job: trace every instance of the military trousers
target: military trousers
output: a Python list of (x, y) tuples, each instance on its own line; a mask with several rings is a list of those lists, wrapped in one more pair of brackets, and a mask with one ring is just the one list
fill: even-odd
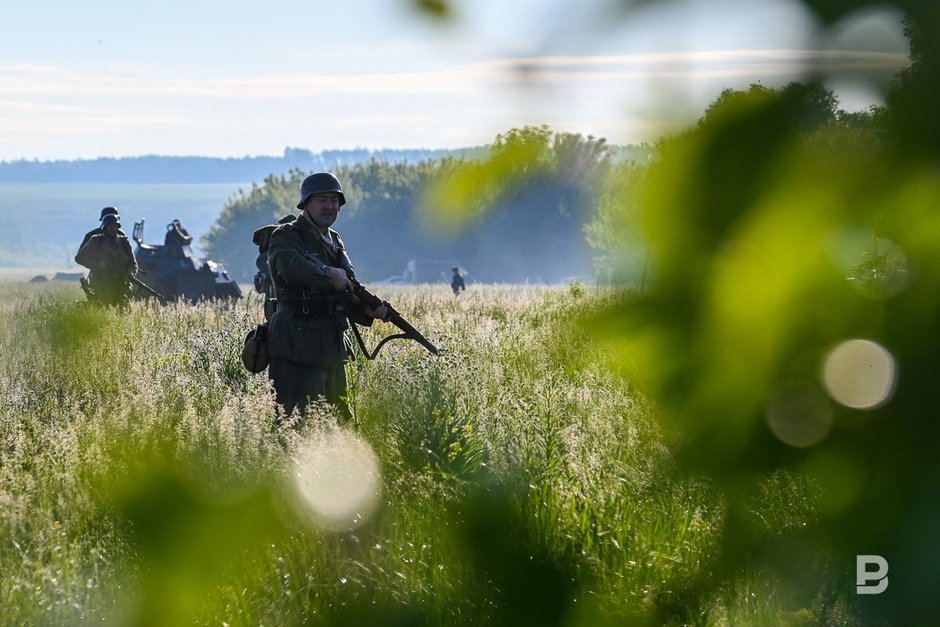
[(321, 397), (336, 407), (344, 418), (349, 418), (350, 412), (346, 401), (347, 389), (347, 380), (344, 366), (332, 367), (310, 367), (283, 359), (271, 358), (268, 373), (275, 390), (277, 404), (283, 408), (285, 416), (297, 411), (303, 417), (310, 403)]
[(104, 276), (93, 274), (89, 282), (89, 286), (93, 291), (98, 302), (109, 305), (127, 305), (130, 299), (131, 293), (131, 289), (126, 279), (122, 276), (112, 276), (108, 275)]

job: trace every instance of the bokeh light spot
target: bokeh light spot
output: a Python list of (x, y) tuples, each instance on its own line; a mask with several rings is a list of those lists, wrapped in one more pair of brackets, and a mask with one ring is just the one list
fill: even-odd
[(822, 374), (823, 382), (829, 395), (836, 401), (848, 407), (859, 409), (872, 409), (884, 404), (890, 397), (896, 385), (896, 362), (890, 352), (876, 342), (862, 339), (853, 339), (840, 344), (828, 353), (824, 360)]
[(830, 237), (829, 250), (832, 260), (846, 278), (853, 289), (864, 297), (874, 299), (885, 299), (893, 297), (907, 288), (911, 280), (910, 263), (906, 254), (902, 248), (890, 240), (876, 236), (871, 230), (857, 228), (841, 230)]
[(296, 468), (295, 485), (304, 503), (309, 509), (318, 524), (332, 530), (345, 530), (353, 528), (365, 522), (374, 511), (380, 496), (380, 473), (377, 458), (370, 445), (352, 433), (339, 429), (316, 433), (300, 450), (295, 459)]
[(793, 380), (782, 383), (771, 397), (767, 412), (768, 426), (777, 438), (788, 445), (796, 447), (808, 447), (818, 444), (827, 436), (831, 428), (833, 420), (832, 412), (828, 400), (819, 388), (810, 382)]

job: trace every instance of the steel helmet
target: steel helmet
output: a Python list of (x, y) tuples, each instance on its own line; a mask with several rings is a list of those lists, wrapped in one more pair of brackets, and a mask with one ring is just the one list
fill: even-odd
[(103, 227), (113, 223), (120, 227), (121, 225), (119, 216), (116, 214), (105, 214), (101, 219), (101, 223)]
[(310, 196), (317, 193), (332, 192), (338, 194), (340, 207), (344, 205), (346, 201), (340, 181), (336, 176), (328, 172), (320, 172), (307, 176), (303, 181), (300, 190), (300, 199), (296, 207), (302, 210)]
[(107, 215), (118, 215), (119, 213), (118, 208), (111, 206), (107, 207), (104, 207), (101, 211), (100, 215), (99, 220), (103, 219)]

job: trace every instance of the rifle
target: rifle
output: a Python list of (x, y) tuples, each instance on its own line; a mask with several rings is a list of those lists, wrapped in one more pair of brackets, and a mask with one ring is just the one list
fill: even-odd
[(142, 281), (132, 274), (126, 274), (127, 278), (133, 283), (157, 298), (161, 304), (167, 304), (167, 300), (164, 296), (154, 289), (146, 284)]
[(400, 329), (402, 333), (388, 336), (382, 339), (372, 353), (367, 350), (354, 321), (350, 320), (355, 335), (359, 344), (366, 356), (370, 360), (374, 359), (384, 344), (394, 339), (410, 339), (416, 341), (434, 355), (438, 355), (439, 351), (430, 341), (406, 320), (401, 315), (390, 303), (379, 298), (370, 292), (360, 283), (355, 278), (349, 277), (354, 289), (352, 293), (357, 299), (372, 310), (384, 304), (388, 312), (387, 320)]
[(94, 292), (91, 288), (89, 282), (87, 278), (83, 276), (80, 279), (80, 285), (82, 290), (85, 294), (87, 299), (90, 301), (96, 301), (96, 296)]

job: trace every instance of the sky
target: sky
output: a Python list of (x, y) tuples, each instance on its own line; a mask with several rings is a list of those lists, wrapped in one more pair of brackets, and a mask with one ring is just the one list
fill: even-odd
[(897, 14), (871, 9), (824, 28), (796, 0), (578, 0), (451, 0), (452, 18), (442, 22), (414, 10), (415, 0), (266, 0), (166, 0), (144, 3), (109, 0), (38, 0), (8, 4), (0, 13), (0, 160), (33, 159), (45, 160), (150, 155), (198, 155), (232, 157), (282, 154), (286, 147), (311, 149), (456, 148), (488, 144), (500, 133), (527, 125), (546, 125), (555, 131), (602, 137), (614, 144), (648, 143), (695, 121), (724, 88), (745, 88), (754, 82), (777, 87), (809, 75), (820, 76), (839, 96), (842, 109), (857, 110), (878, 104), (889, 78), (907, 64), (908, 49)]

